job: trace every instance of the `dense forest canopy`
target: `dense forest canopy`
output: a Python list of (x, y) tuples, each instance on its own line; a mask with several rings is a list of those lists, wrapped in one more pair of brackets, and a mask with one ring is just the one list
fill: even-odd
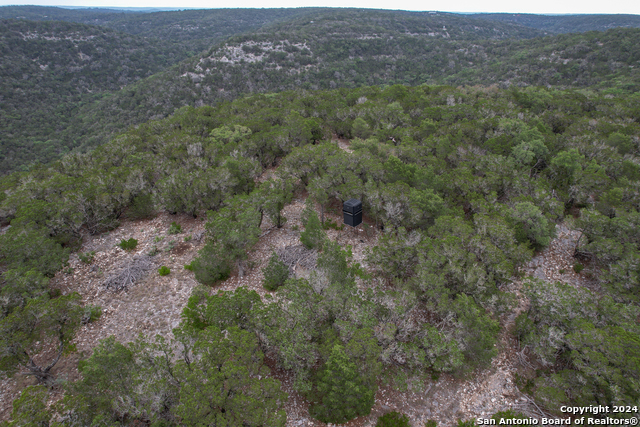
[[(509, 23), (485, 21), (459, 15), (346, 9), (339, 12), (329, 9), (296, 9), (297, 13), (284, 18), (285, 11), (263, 16), (265, 23), (261, 28), (212, 46), (208, 51), (170, 67), (192, 50), (179, 47), (192, 42), (191, 35), (175, 37), (158, 33), (150, 36), (171, 38), (170, 54), (153, 51), (159, 43), (145, 38), (148, 49), (125, 59), (111, 58), (109, 67), (100, 68), (91, 55), (76, 59), (79, 65), (54, 72), (50, 69), (36, 70), (43, 80), (15, 81), (16, 77), (8, 71), (3, 106), (9, 113), (4, 116), (11, 135), (4, 143), (2, 170), (6, 172), (21, 168), (34, 161), (49, 161), (71, 149), (86, 150), (101, 144), (128, 127), (153, 119), (166, 117), (182, 106), (208, 105), (250, 93), (266, 93), (298, 88), (317, 89), (382, 84), (519, 85), (599, 88), (630, 93), (638, 89), (638, 29), (622, 29), (538, 38), (542, 33), (537, 30)], [(120, 86), (98, 85), (82, 96), (74, 91), (76, 81), (109, 82), (114, 74), (131, 73), (127, 60), (138, 62), (145, 57), (154, 71), (167, 70), (133, 83), (138, 77), (122, 80)], [(11, 53), (11, 69), (38, 67), (27, 52), (59, 48), (53, 44), (26, 37), (22, 51)], [(34, 106), (34, 98), (42, 92), (49, 93), (52, 87), (75, 96), (62, 99), (58, 96)], [(7, 21), (5, 26), (33, 26), (32, 33), (43, 24)], [(151, 14), (154, 19), (174, 18), (178, 12), (162, 12), (166, 15)], [(6, 29), (5, 43), (12, 37), (23, 37)], [(25, 84), (32, 90), (18, 91), (9, 88)], [(228, 31), (227, 35), (247, 30), (249, 26)], [(79, 55), (70, 44), (68, 56)], [(138, 14), (125, 14), (124, 18), (139, 19)], [(31, 125), (43, 121), (52, 121), (46, 126)], [(128, 43), (140, 43), (131, 35)], [(143, 67), (134, 72), (150, 72)], [(204, 13), (199, 10), (178, 13)], [(104, 41), (109, 47), (115, 39)]]
[(152, 75), (188, 57), (188, 53), (180, 45), (125, 34), (99, 27), (58, 21), (44, 22), (34, 22), (15, 20), (1, 20), (0, 25), (0, 54), (2, 58), (0, 65), (0, 107), (2, 111), (0, 118), (0, 170), (7, 172), (34, 161), (47, 162), (58, 158), (78, 145), (74, 140), (60, 138), (59, 134), (69, 126), (70, 120), (82, 105), (102, 96), (106, 93), (116, 91), (138, 80)]
[[(488, 365), (496, 353), (500, 315), (514, 310), (513, 296), (507, 289), (519, 269), (555, 237), (555, 223), (568, 220), (585, 233), (575, 249), (577, 263), (599, 284), (596, 291), (532, 280), (522, 289), (532, 303), (517, 319), (515, 332), (540, 368), (524, 385), (545, 410), (558, 412), (560, 405), (633, 404), (639, 397), (640, 364), (637, 258), (640, 250), (637, 237), (640, 127), (636, 95), (605, 95), (587, 91), (534, 88), (463, 88), (398, 85), (327, 91), (290, 91), (275, 95), (258, 94), (209, 107), (184, 107), (168, 119), (150, 121), (85, 154), (70, 154), (54, 164), (2, 178), (1, 218), (12, 226), (0, 236), (3, 289), (2, 347), (21, 350), (1, 353), (3, 370), (30, 369), (46, 384), (48, 371), (23, 356), (38, 353), (37, 339), (50, 332), (64, 348), (77, 323), (61, 329), (55, 318), (28, 322), (34, 310), (61, 310), (74, 320), (80, 311), (72, 295), (55, 298), (46, 293), (48, 278), (61, 268), (84, 234), (111, 230), (125, 217), (147, 216), (158, 210), (207, 216), (207, 243), (188, 267), (204, 286), (213, 286), (234, 271), (248, 269), (247, 252), (259, 240), (261, 219), (268, 214), (274, 224), (294, 191), (309, 194), (301, 242), (318, 251), (317, 267), (308, 279), (277, 279), (277, 256), (270, 268), (272, 300), (242, 289), (217, 295), (199, 287), (185, 309), (175, 345), (143, 341), (129, 346), (106, 340), (82, 366), (83, 380), (69, 384), (62, 409), (86, 425), (99, 418), (126, 425), (136, 419), (180, 425), (190, 424), (193, 417), (254, 425), (283, 425), (280, 384), (262, 375), (262, 354), (268, 353), (295, 378), (295, 389), (311, 401), (310, 415), (327, 422), (342, 422), (370, 411), (379, 377), (398, 382), (408, 375), (467, 371)], [(325, 236), (320, 215), (334, 200), (341, 201), (360, 197), (368, 216), (386, 231), (367, 257), (367, 270), (352, 262), (350, 252)], [(202, 387), (226, 383), (234, 398), (215, 400)], [(328, 140), (332, 134), (352, 139), (349, 153)], [(258, 185), (254, 179), (276, 164), (276, 177)], [(27, 323), (38, 332), (16, 340), (15, 331)], [(255, 393), (264, 395), (268, 413), (254, 405)], [(30, 390), (31, 407), (42, 398), (38, 388)], [(115, 384), (110, 394), (100, 393), (102, 383)], [(132, 382), (114, 383), (125, 371)]]
[(230, 36), (256, 29), (266, 24), (316, 10), (312, 8), (284, 9), (216, 9), (188, 10), (148, 13), (126, 10), (98, 9), (67, 9), (56, 7), (32, 6), (0, 6), (0, 19), (19, 19), (35, 21), (65, 21), (105, 27), (124, 33), (150, 38), (160, 39), (182, 44), (186, 50), (194, 54), (206, 49)]
[(636, 15), (620, 14), (609, 14), (593, 15), (589, 14), (581, 15), (542, 15), (519, 13), (484, 13), (468, 15), (476, 18), (494, 21), (509, 22), (534, 28), (552, 33), (573, 33), (593, 31), (605, 31), (609, 29), (620, 27), (635, 28), (640, 27), (640, 16)]

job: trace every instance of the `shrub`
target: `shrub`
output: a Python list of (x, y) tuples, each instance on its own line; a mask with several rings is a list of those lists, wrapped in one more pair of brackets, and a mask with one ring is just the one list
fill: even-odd
[(356, 363), (348, 357), (342, 346), (336, 344), (333, 348), (330, 356), (320, 374), (317, 386), (318, 398), (316, 403), (312, 404), (309, 411), (312, 416), (325, 423), (343, 423), (361, 415), (368, 415), (373, 407), (375, 391), (367, 386), (365, 379), (361, 377)]
[(93, 261), (95, 253), (95, 251), (90, 251), (92, 252), (79, 253), (79, 258), (83, 263), (87, 264), (91, 264)]
[(324, 230), (332, 229), (337, 230), (343, 230), (344, 228), (344, 224), (337, 224), (337, 222), (333, 221), (330, 219), (326, 219), (324, 224), (323, 227)]
[(584, 268), (584, 267), (581, 263), (577, 263), (573, 266), (574, 272), (579, 274)]
[(161, 276), (165, 276), (171, 273), (169, 268), (165, 266), (161, 266), (158, 271), (158, 272), (160, 275)]
[(377, 422), (376, 427), (409, 427), (410, 425), (407, 415), (393, 411), (383, 415), (379, 417)]
[(305, 230), (301, 234), (300, 239), (304, 246), (310, 249), (321, 249), (326, 239), (326, 235), (323, 229), (317, 214), (310, 204), (307, 204), (302, 214)]
[(120, 247), (124, 250), (134, 250), (137, 246), (138, 242), (135, 238), (131, 238), (127, 240), (123, 239), (119, 244)]
[(84, 306), (84, 310), (82, 318), (82, 323), (85, 324), (93, 322), (97, 320), (101, 317), (102, 313), (102, 307), (93, 305)]
[(268, 264), (263, 270), (264, 277), (263, 284), (264, 288), (271, 291), (275, 291), (276, 290), (285, 283), (289, 276), (289, 268), (282, 262), (274, 251), (272, 254)]
[(150, 194), (146, 194), (144, 195), (140, 195), (134, 198), (132, 203), (127, 211), (127, 215), (132, 219), (144, 219), (152, 217), (155, 213), (154, 210), (152, 198)]
[(430, 419), (425, 422), (425, 427), (437, 427), (437, 422), (434, 420)]
[(181, 225), (174, 221), (173, 221), (170, 226), (168, 232), (170, 234), (180, 234), (182, 231)]
[(217, 282), (228, 278), (231, 272), (231, 266), (228, 260), (216, 257), (200, 256), (192, 261), (189, 269), (194, 272), (196, 280), (200, 283), (207, 285), (213, 285)]

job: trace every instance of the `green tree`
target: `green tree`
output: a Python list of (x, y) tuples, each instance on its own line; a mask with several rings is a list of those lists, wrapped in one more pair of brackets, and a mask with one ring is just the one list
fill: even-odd
[(289, 276), (289, 269), (279, 258), (275, 251), (271, 255), (268, 265), (263, 270), (264, 279), (263, 280), (263, 285), (267, 290), (274, 291), (276, 290), (285, 283)]
[(179, 363), (176, 367), (176, 375), (180, 378), (181, 384), (178, 403), (172, 410), (181, 422), (188, 425), (223, 425), (232, 427), (253, 426), (266, 426), (281, 427), (285, 425), (286, 415), (283, 408), (287, 395), (281, 391), (279, 381), (266, 377), (268, 370), (263, 361), (263, 355), (253, 334), (230, 326), (224, 333), (213, 326), (199, 333), (197, 340), (193, 347), (193, 357), (190, 363)]
[(49, 427), (51, 418), (51, 414), (47, 409), (46, 403), (49, 397), (47, 387), (40, 385), (26, 387), (21, 393), (20, 396), (15, 399), (13, 403), (13, 409), (10, 422), (0, 424), (4, 427)]
[[(10, 374), (15, 373), (19, 365), (27, 369), (28, 374), (34, 376), (39, 383), (48, 383), (52, 378), (51, 370), (65, 353), (75, 349), (71, 342), (77, 329), (79, 328), (84, 310), (80, 306), (81, 297), (76, 293), (49, 300), (33, 299), (23, 308), (16, 308), (11, 314), (0, 321), (0, 369)], [(35, 358), (43, 349), (45, 345), (49, 340), (53, 341), (57, 347), (52, 359), (44, 367), (37, 364)]]
[(155, 214), (153, 202), (151, 194), (140, 194), (134, 198), (127, 212), (127, 215), (134, 220), (150, 218)]
[(317, 294), (305, 279), (289, 279), (284, 286), (279, 289), (278, 296), (273, 303), (259, 306), (254, 314), (254, 322), (257, 331), (261, 337), (262, 346), (275, 354), (278, 362), (284, 369), (290, 370), (294, 376), (294, 388), (301, 392), (308, 392), (311, 388), (311, 372), (320, 358), (318, 343), (326, 328), (325, 322), (327, 314), (321, 295)]
[[(127, 417), (136, 418), (144, 413), (138, 392), (140, 374), (144, 375), (140, 366), (136, 366), (136, 355), (133, 348), (119, 343), (113, 335), (100, 342), (88, 359), (80, 362), (79, 370), (82, 374), (82, 379), (68, 384), (65, 396), (62, 402), (61, 411), (71, 412), (80, 425), (98, 425), (116, 421), (122, 422)], [(149, 374), (157, 375), (161, 373), (157, 371)]]
[(317, 214), (312, 206), (312, 202), (308, 200), (302, 213), (302, 221), (305, 228), (300, 237), (301, 242), (309, 249), (322, 249), (323, 246), (327, 238), (324, 229), (323, 229)]
[(207, 245), (200, 252), (193, 269), (203, 280), (210, 279), (220, 280), (228, 270), (228, 266), (235, 264), (242, 278), (246, 267), (245, 262), (248, 256), (247, 252), (258, 240), (260, 233), (259, 223), (260, 215), (247, 197), (236, 197), (228, 202), (228, 206), (215, 213), (211, 211), (209, 221), (205, 224), (208, 240)]
[(562, 404), (585, 405), (595, 401), (610, 405), (633, 405), (640, 397), (640, 331), (636, 320), (640, 313), (635, 306), (615, 303), (611, 298), (594, 294), (587, 290), (560, 283), (532, 282), (525, 284), (525, 292), (531, 302), (530, 309), (516, 320), (518, 334), (522, 343), (530, 347), (532, 353), (545, 369), (535, 381), (534, 397), (549, 408), (557, 411)]
[(352, 135), (357, 138), (366, 139), (370, 136), (371, 132), (370, 126), (368, 124), (362, 117), (358, 117), (353, 121), (352, 128)]
[(48, 292), (49, 279), (42, 275), (42, 273), (36, 270), (30, 270), (25, 272), (13, 269), (5, 272), (2, 277), (4, 285), (0, 291), (1, 300), (0, 301), (0, 319), (5, 318), (15, 307), (24, 307), (30, 299), (46, 297)]
[(549, 222), (540, 209), (530, 202), (521, 202), (516, 204), (510, 212), (511, 218), (515, 221), (516, 225), (515, 229), (516, 237), (520, 242), (524, 242), (528, 241), (535, 249), (540, 249), (549, 245), (552, 239), (555, 235), (555, 224)]
[(62, 249), (62, 245), (50, 238), (47, 230), (37, 227), (34, 223), (30, 223), (23, 226), (17, 225), (12, 227), (0, 236), (0, 262), (9, 268), (19, 269), (24, 271), (33, 270), (39, 271), (44, 275), (50, 277), (58, 271), (68, 259), (69, 253), (69, 248)]
[(310, 407), (310, 414), (321, 421), (329, 423), (344, 423), (358, 416), (369, 414), (374, 402), (374, 391), (365, 385), (356, 365), (346, 354), (342, 345), (336, 344), (331, 351), (331, 355), (320, 373), (317, 385), (317, 397)]
[(288, 180), (269, 180), (262, 183), (258, 191), (256, 192), (259, 203), (261, 207), (260, 211), (266, 213), (270, 220), (277, 228), (281, 228), (285, 223), (287, 219), (282, 215), (282, 211), (285, 206), (290, 203), (293, 197), (293, 184)]
[(625, 135), (618, 132), (615, 132), (608, 137), (607, 142), (610, 145), (616, 148), (620, 154), (624, 155), (629, 153), (633, 151), (636, 147), (633, 142), (631, 137), (629, 135)]
[(407, 415), (393, 411), (385, 414), (379, 417), (376, 424), (376, 427), (409, 427), (410, 425), (409, 419)]
[(583, 155), (581, 155), (577, 149), (574, 148), (567, 151), (560, 151), (551, 161), (551, 175), (559, 188), (566, 191), (570, 185), (574, 183), (579, 173), (582, 169), (582, 164), (585, 160)]

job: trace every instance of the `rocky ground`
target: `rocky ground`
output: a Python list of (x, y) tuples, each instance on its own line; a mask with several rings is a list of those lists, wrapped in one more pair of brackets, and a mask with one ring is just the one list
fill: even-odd
[[(132, 341), (138, 334), (171, 336), (171, 329), (178, 325), (181, 311), (196, 284), (193, 273), (184, 269), (184, 265), (190, 263), (204, 243), (204, 221), (186, 216), (162, 214), (154, 219), (143, 221), (126, 221), (116, 230), (99, 236), (87, 237), (79, 252), (95, 252), (93, 263), (83, 263), (76, 253), (70, 260), (71, 271), (58, 273), (52, 284), (64, 293), (79, 292), (85, 304), (100, 305), (104, 310), (101, 318), (96, 322), (83, 326), (75, 340), (79, 351), (56, 365), (55, 372), (60, 378), (77, 378), (77, 360), (88, 355), (101, 339), (113, 334), (122, 342)], [(423, 426), (425, 421), (433, 419), (443, 426), (455, 425), (456, 420), (488, 416), (498, 411), (513, 408), (532, 416), (540, 416), (539, 410), (516, 387), (515, 372), (525, 369), (518, 354), (518, 345), (510, 332), (516, 316), (527, 306), (519, 291), (522, 280), (514, 280), (509, 289), (518, 297), (519, 305), (515, 311), (502, 319), (503, 332), (499, 345), (499, 351), (490, 368), (474, 373), (467, 378), (458, 378), (448, 375), (425, 381), (409, 380), (405, 391), (381, 383), (371, 415), (348, 422), (349, 427), (373, 426), (379, 416), (393, 409), (407, 414), (413, 426)], [(284, 216), (288, 219), (284, 227), (278, 229), (265, 219), (260, 240), (249, 256), (254, 268), (243, 277), (233, 276), (212, 290), (233, 290), (242, 285), (264, 296), (266, 292), (262, 286), (262, 269), (273, 250), (299, 244), (300, 214), (304, 205), (302, 195), (284, 209)], [(573, 252), (579, 233), (561, 223), (556, 239), (524, 268), (525, 274), (545, 280), (563, 281), (578, 286), (595, 287), (595, 283), (585, 273), (575, 274)], [(104, 286), (105, 281), (135, 257), (155, 253), (150, 259), (153, 265), (141, 279), (123, 291), (115, 292)], [(288, 373), (273, 367), (273, 375), (280, 380), (290, 397), (286, 407), (289, 427), (323, 425), (309, 416), (305, 400), (291, 389), (292, 380)], [(328, 231), (329, 237), (351, 247), (356, 261), (364, 264), (366, 248), (376, 244), (378, 234), (369, 227), (367, 232), (349, 229)], [(20, 390), (33, 380), (18, 375), (0, 382), (0, 419), (6, 419), (11, 412), (11, 403)], [(117, 245), (121, 240), (134, 237), (139, 242), (135, 251), (124, 251)], [(170, 225), (174, 220), (182, 226), (182, 233), (169, 234)], [(169, 267), (172, 273), (162, 278), (156, 270), (162, 265)], [(327, 216), (338, 223), (342, 220), (334, 209)], [(60, 397), (59, 391), (52, 394), (52, 401)]]

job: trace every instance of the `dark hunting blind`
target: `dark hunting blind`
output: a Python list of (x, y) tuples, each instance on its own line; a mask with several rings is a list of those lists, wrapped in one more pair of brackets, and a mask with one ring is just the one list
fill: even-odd
[(344, 223), (352, 227), (355, 227), (362, 223), (362, 201), (355, 199), (351, 199), (343, 203), (343, 209)]

